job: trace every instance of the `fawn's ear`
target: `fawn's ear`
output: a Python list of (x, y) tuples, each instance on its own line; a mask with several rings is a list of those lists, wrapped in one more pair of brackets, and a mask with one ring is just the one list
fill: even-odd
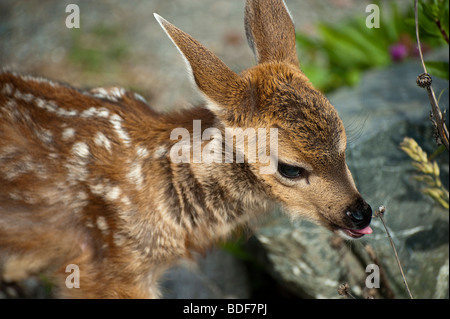
[(298, 66), (299, 64), (297, 56), (294, 24), (290, 14), (283, 0), (247, 0), (245, 10), (245, 28), (248, 42), (256, 57), (258, 63), (271, 62), (286, 62)]
[(192, 37), (173, 25), (162, 17), (155, 13), (154, 15), (156, 19), (180, 52), (184, 59), (191, 77), (200, 90), (210, 102), (214, 102), (214, 104), (209, 103), (208, 107), (213, 111), (217, 111), (226, 106), (230, 99), (230, 95), (234, 88), (238, 87), (241, 80), (240, 76), (227, 67), (219, 58)]

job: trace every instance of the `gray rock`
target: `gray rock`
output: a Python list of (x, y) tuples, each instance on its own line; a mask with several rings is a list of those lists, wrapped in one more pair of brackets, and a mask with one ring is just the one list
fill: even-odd
[[(375, 210), (381, 205), (386, 205), (385, 220), (395, 243), (409, 286), (415, 298), (448, 298), (449, 248), (449, 213), (419, 191), (419, 184), (411, 178), (415, 173), (410, 160), (398, 147), (405, 136), (413, 137), (429, 154), (436, 148), (428, 118), (430, 107), (426, 91), (415, 84), (416, 76), (421, 73), (418, 63), (408, 63), (381, 70), (372, 71), (364, 75), (359, 87), (342, 89), (328, 97), (337, 108), (350, 133), (347, 161), (359, 190)], [(361, 241), (345, 243), (336, 239), (333, 234), (306, 221), (289, 222), (281, 213), (257, 231), (256, 237), (261, 243), (271, 264), (269, 271), (299, 296), (314, 298), (339, 298), (336, 287), (343, 282), (348, 282), (354, 294), (358, 296), (366, 296), (368, 292), (364, 281), (373, 271), (364, 272), (368, 264), (377, 264), (383, 274), (379, 289), (373, 289), (377, 297), (408, 298), (401, 276), (385, 231), (379, 219), (372, 220), (373, 235), (365, 236)], [(441, 178), (448, 188), (448, 153), (444, 152), (438, 159), (441, 170)], [(434, 78), (433, 86), (438, 95), (448, 82)], [(448, 108), (448, 88), (441, 98), (441, 108)], [(367, 244), (375, 250), (376, 260), (370, 258), (366, 250)]]
[(165, 273), (161, 283), (161, 287), (163, 294), (163, 298), (170, 299), (194, 299), (219, 298), (236, 299), (249, 298), (250, 294), (250, 290), (245, 266), (243, 262), (229, 253), (223, 250), (215, 250), (204, 257), (199, 255), (193, 260), (185, 260)]

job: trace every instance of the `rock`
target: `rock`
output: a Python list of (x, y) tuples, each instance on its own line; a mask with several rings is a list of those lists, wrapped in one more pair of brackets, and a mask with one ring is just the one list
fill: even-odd
[[(412, 178), (415, 172), (408, 157), (398, 147), (405, 136), (413, 137), (429, 155), (436, 148), (432, 134), (431, 124), (428, 118), (430, 107), (426, 91), (415, 84), (416, 77), (421, 71), (418, 63), (406, 63), (381, 70), (371, 71), (364, 75), (361, 84), (355, 88), (345, 88), (329, 96), (330, 101), (335, 105), (349, 132), (349, 147), (347, 153), (347, 161), (358, 188), (366, 200), (376, 209), (381, 205), (386, 205), (385, 220), (395, 243), (408, 283), (414, 298), (448, 298), (449, 248), (449, 213), (420, 192), (420, 185)], [(377, 264), (382, 274), (379, 289), (371, 289), (378, 297), (408, 298), (401, 276), (385, 231), (379, 219), (372, 220), (373, 234), (366, 236), (361, 240), (346, 243), (337, 239), (334, 235), (318, 226), (305, 221), (290, 222), (286, 216), (279, 214), (258, 230), (255, 236), (260, 242), (271, 265), (269, 271), (300, 297), (319, 298), (339, 298), (337, 288), (340, 283), (348, 282), (355, 296), (367, 296), (366, 279), (373, 271), (364, 272), (368, 264)], [(448, 152), (444, 152), (438, 158), (441, 170), (441, 178), (448, 190), (448, 177), (449, 165)], [(433, 87), (437, 95), (448, 86), (448, 82), (433, 78)], [(441, 108), (448, 107), (448, 88), (441, 98)], [(366, 250), (368, 244), (375, 253), (375, 260), (369, 256)]]
[(217, 298), (239, 299), (248, 298), (250, 294), (249, 285), (247, 278), (247, 271), (243, 262), (229, 253), (223, 250), (215, 250), (204, 257), (198, 256), (193, 260), (185, 260), (165, 273), (162, 280), (161, 287), (163, 294), (163, 298), (170, 299), (194, 299)]
[[(337, 297), (337, 286), (344, 280), (351, 283), (352, 288), (357, 283), (364, 281), (364, 270), (349, 247), (343, 245), (343, 241), (336, 237), (330, 232), (307, 221), (290, 221), (278, 211), (271, 223), (259, 229), (255, 236), (259, 240), (270, 263), (269, 272), (300, 298), (330, 298)], [(252, 245), (251, 250), (254, 251), (256, 245)], [(356, 278), (352, 278), (356, 274)]]

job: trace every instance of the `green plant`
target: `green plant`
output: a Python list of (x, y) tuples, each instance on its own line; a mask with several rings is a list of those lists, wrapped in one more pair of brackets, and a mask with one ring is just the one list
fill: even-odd
[[(420, 22), (420, 31), (421, 37), (425, 37), (429, 41), (434, 41), (437, 43), (444, 43), (449, 44), (449, 0), (422, 0), (418, 2), (418, 18)], [(430, 74), (439, 77), (449, 80), (449, 63), (444, 61), (425, 61), (425, 64)]]
[(425, 194), (429, 196), (446, 209), (449, 209), (449, 193), (442, 183), (440, 176), (440, 172), (439, 167), (436, 161), (431, 161), (428, 157), (426, 152), (424, 152), (414, 139), (406, 137), (400, 145), (401, 149), (413, 160), (412, 164), (420, 174), (415, 176), (414, 179), (426, 185), (421, 191)]
[[(447, 44), (449, 44), (448, 35), (448, 0), (427, 0), (427, 6), (423, 4), (425, 0), (420, 1), (414, 0), (415, 26), (416, 39), (421, 63), (424, 72), (417, 77), (416, 82), (419, 86), (426, 89), (427, 91), (431, 107), (430, 119), (433, 125), (436, 141), (439, 146), (444, 145), (448, 152), (449, 150), (449, 135), (445, 120), (445, 112), (442, 114), (439, 104), (439, 99), (436, 98), (432, 85), (432, 79), (427, 70), (426, 64), (424, 60), (420, 42), (419, 19), (421, 15), (425, 18), (425, 25), (434, 25), (434, 29), (442, 36)], [(440, 11), (444, 11), (447, 16), (442, 18), (440, 15)], [(441, 23), (444, 22), (445, 26)], [(428, 35), (430, 32), (428, 29)]]
[(92, 72), (101, 72), (118, 64), (128, 53), (127, 47), (119, 29), (103, 25), (96, 25), (91, 32), (86, 32), (81, 29), (72, 29), (72, 45), (68, 56), (70, 62), (83, 68), (84, 70)]
[[(370, 68), (383, 67), (410, 57), (417, 57), (417, 51), (414, 41), (414, 12), (411, 7), (403, 12), (400, 11), (395, 1), (391, 1), (389, 8), (387, 4), (380, 5), (380, 28), (368, 28), (365, 21), (366, 16), (362, 14), (338, 24), (320, 23), (317, 27), (318, 35), (314, 37), (298, 32), (296, 36), (299, 45), (303, 71), (317, 88), (325, 92), (329, 92), (343, 86), (351, 86), (358, 83), (362, 72)], [(430, 30), (424, 38), (424, 43), (427, 49), (440, 46), (445, 42), (441, 33), (435, 30)], [(447, 13), (446, 20), (439, 23), (448, 31), (448, 0), (428, 0), (428, 2), (439, 2), (439, 18)], [(430, 69), (437, 76), (445, 76), (445, 71), (449, 67), (445, 68), (441, 61), (429, 61)], [(430, 24), (437, 25), (428, 18), (428, 22), (423, 28), (431, 29)], [(427, 10), (427, 14), (431, 17), (436, 14), (435, 10)]]

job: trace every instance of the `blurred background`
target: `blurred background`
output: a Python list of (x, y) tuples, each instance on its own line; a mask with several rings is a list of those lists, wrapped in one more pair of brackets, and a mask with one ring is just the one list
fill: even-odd
[[(195, 37), (223, 59), (226, 64), (236, 71), (242, 70), (254, 64), (254, 59), (247, 44), (243, 23), (244, 0), (221, 1), (217, 0), (159, 0), (123, 2), (118, 0), (106, 1), (25, 1), (1, 0), (0, 5), (0, 37), (0, 63), (20, 71), (39, 74), (78, 86), (98, 86), (108, 84), (118, 84), (135, 89), (151, 100), (152, 106), (159, 109), (169, 109), (197, 101), (197, 97), (187, 80), (182, 59), (153, 16), (154, 11)], [(333, 22), (344, 21), (358, 15), (365, 19), (365, 7), (370, 1), (362, 0), (307, 1), (287, 0), (298, 31), (307, 36), (318, 35), (317, 24), (321, 21)], [(80, 7), (80, 29), (68, 29), (65, 24), (70, 12), (66, 13), (66, 6), (72, 2)]]
[[(424, 298), (448, 298), (448, 152), (437, 146), (429, 116), (430, 107), (426, 91), (415, 85), (416, 76), (422, 73), (414, 33), (413, 0), (381, 1), (351, 0), (285, 0), (296, 24), (299, 60), (302, 69), (316, 87), (323, 91), (340, 112), (349, 135), (348, 162), (360, 190), (374, 208), (385, 204), (387, 208), (386, 217), (414, 295)], [(255, 61), (245, 39), (243, 20), (244, 0), (176, 0), (122, 1), (54, 0), (32, 1), (0, 0), (0, 67), (41, 76), (82, 88), (117, 85), (136, 91), (147, 99), (152, 108), (164, 111), (190, 107), (201, 100), (187, 79), (183, 59), (152, 16), (156, 12), (196, 38), (220, 57), (229, 67), (238, 72), (254, 65)], [(260, 221), (253, 236), (248, 235), (237, 238), (193, 262), (185, 261), (165, 275), (163, 289), (167, 298), (339, 298), (337, 285), (348, 281), (353, 292), (357, 297), (402, 298), (407, 296), (385, 233), (379, 220), (373, 220), (374, 234), (358, 242), (346, 243), (328, 232), (305, 221), (289, 222), (279, 211)], [(421, 0), (420, 7), (421, 38), (429, 72), (433, 75), (433, 84), (442, 109), (448, 108), (448, 0)], [(0, 297), (51, 297), (51, 286), (43, 275), (21, 283), (0, 283)], [(414, 138), (441, 170), (430, 177), (411, 165), (412, 159), (400, 146), (405, 136)], [(367, 264), (378, 264), (382, 272), (382, 283), (380, 289), (368, 289), (365, 284)], [(77, 4), (80, 10), (80, 28), (66, 28), (66, 19), (71, 13), (66, 11), (67, 4)], [(380, 28), (367, 28), (366, 21), (371, 12), (366, 12), (366, 5), (376, 3), (380, 10)]]

